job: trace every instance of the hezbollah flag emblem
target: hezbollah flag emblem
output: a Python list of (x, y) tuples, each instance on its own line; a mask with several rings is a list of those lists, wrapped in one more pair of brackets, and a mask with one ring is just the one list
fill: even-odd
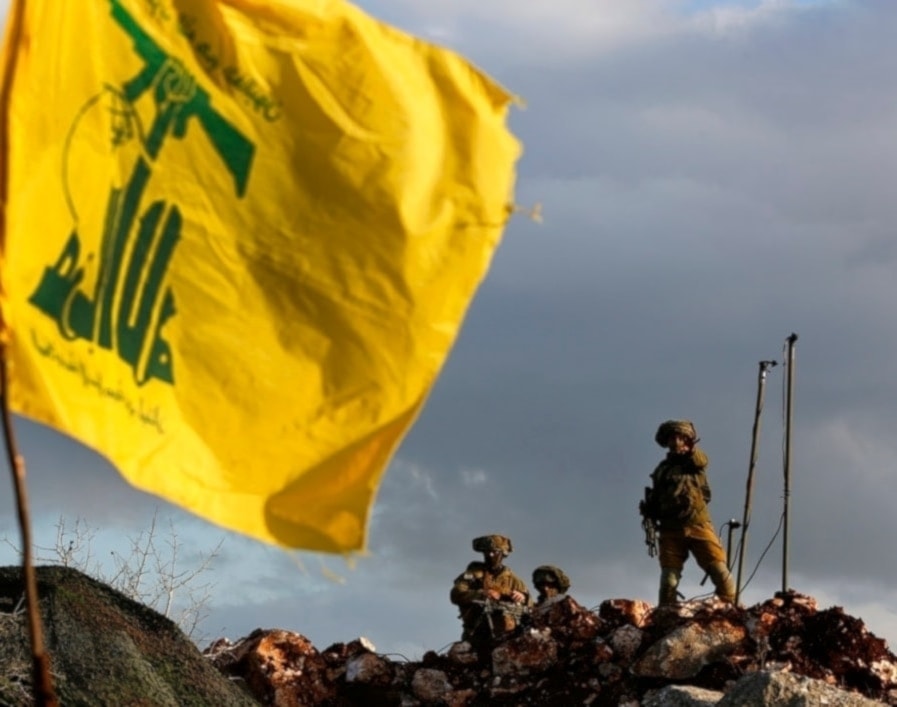
[(519, 146), (505, 126), (510, 95), (460, 57), (389, 28), (341, 0), (106, 0), (87, 3), (21, 0), (11, 5), (3, 57), (2, 118), (2, 315), (11, 380), (8, 398), (14, 410), (63, 432), (104, 454), (131, 483), (223, 526), (283, 546), (341, 553), (365, 547), (369, 509), (387, 462), (422, 405), (446, 357), (507, 221)]

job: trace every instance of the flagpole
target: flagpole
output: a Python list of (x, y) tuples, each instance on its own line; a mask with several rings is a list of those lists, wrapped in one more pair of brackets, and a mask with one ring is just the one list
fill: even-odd
[[(10, 334), (7, 323), (0, 310), (0, 402), (4, 440), (14, 484), (22, 548), (22, 566), (24, 579), (29, 633), (32, 655), (32, 690), (35, 703), (38, 707), (58, 707), (59, 703), (54, 688), (50, 671), (49, 658), (44, 648), (35, 569), (33, 564), (30, 519), (25, 478), (26, 474), (24, 459), (18, 452), (12, 424), (8, 392), (8, 345)], [(21, 36), (22, 17), (25, 11), (25, 0), (14, 0), (9, 7), (4, 51), (8, 53), (0, 89), (0, 171), (0, 252), (5, 251), (7, 236), (8, 173), (9, 165), (9, 99), (15, 68), (17, 49)]]
[(0, 350), (0, 384), (2, 392), (2, 422), (5, 445), (14, 483), (22, 547), (22, 560), (25, 582), (25, 590), (29, 632), (32, 650), (34, 691), (35, 703), (41, 707), (56, 707), (58, 703), (55, 693), (50, 672), (49, 658), (44, 649), (42, 625), (40, 616), (36, 576), (33, 560), (27, 492), (25, 480), (26, 473), (24, 459), (18, 452), (8, 402), (8, 381), (7, 348), (5, 343)]

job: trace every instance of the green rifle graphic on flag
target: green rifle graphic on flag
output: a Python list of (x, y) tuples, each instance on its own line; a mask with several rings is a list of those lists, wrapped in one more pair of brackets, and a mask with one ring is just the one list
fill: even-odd
[[(169, 135), (183, 140), (191, 124), (200, 126), (232, 177), (237, 198), (245, 194), (255, 146), (212, 107), (209, 97), (179, 60), (163, 51), (117, 0), (110, 0), (112, 16), (133, 41), (134, 50), (145, 63), (141, 71), (118, 89), (110, 89), (121, 107), (114, 117), (111, 139), (114, 147), (138, 135), (144, 151), (137, 158), (127, 182), (121, 188), (110, 188), (100, 250), (99, 271), (93, 292), (86, 292), (78, 287), (85, 278), (81, 241), (76, 224), (54, 266), (45, 268), (42, 279), (28, 301), (56, 321), (61, 335), (67, 339), (85, 339), (114, 352), (131, 366), (135, 382), (141, 386), (151, 379), (174, 383), (172, 352), (161, 331), (176, 310), (174, 296), (165, 278), (182, 230), (183, 218), (177, 205), (158, 199), (145, 206), (142, 198), (152, 175), (152, 167)], [(134, 104), (145, 95), (152, 95), (156, 115), (144, 139)], [(78, 115), (70, 133), (68, 147), (82, 114)], [(87, 102), (85, 109), (96, 105), (98, 97)]]

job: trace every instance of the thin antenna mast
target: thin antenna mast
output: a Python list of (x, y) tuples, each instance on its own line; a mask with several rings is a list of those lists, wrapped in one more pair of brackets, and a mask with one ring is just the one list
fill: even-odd
[(791, 437), (793, 410), (793, 395), (795, 348), (795, 344), (798, 338), (797, 333), (792, 333), (787, 339), (787, 355), (786, 359), (787, 373), (785, 424), (784, 462), (784, 496), (782, 574), (782, 592), (788, 592), (789, 521), (789, 515), (791, 484)]
[(746, 485), (745, 504), (738, 553), (738, 567), (736, 585), (735, 603), (738, 604), (742, 587), (743, 570), (747, 544), (747, 533), (750, 522), (754, 476), (755, 469), (758, 456), (758, 448), (761, 425), (761, 415), (764, 403), (765, 385), (768, 369), (777, 365), (777, 361), (765, 360), (759, 362), (757, 394), (753, 427), (749, 468)]

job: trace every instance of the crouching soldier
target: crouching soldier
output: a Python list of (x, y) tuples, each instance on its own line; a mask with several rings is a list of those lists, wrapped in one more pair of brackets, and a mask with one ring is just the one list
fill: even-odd
[(502, 563), (512, 550), (511, 539), (500, 535), (486, 535), (474, 539), (472, 545), (474, 551), (483, 553), (484, 560), (471, 562), (463, 573), (455, 579), (450, 595), (451, 602), (459, 607), (463, 628), (462, 638), (476, 647), (482, 647), (513, 632), (519, 625), (532, 603), (526, 585), (514, 572)]
[(551, 565), (543, 565), (536, 568), (533, 572), (533, 585), (538, 593), (535, 606), (539, 607), (565, 596), (571, 585), (568, 576), (558, 567)]
[(533, 585), (539, 594), (536, 604), (532, 610), (531, 621), (533, 628), (540, 630), (548, 629), (552, 637), (556, 640), (560, 651), (575, 651), (594, 640), (598, 634), (601, 627), (600, 619), (592, 612), (581, 605), (567, 593), (571, 586), (570, 579), (560, 568), (552, 565), (541, 565), (533, 571)]

